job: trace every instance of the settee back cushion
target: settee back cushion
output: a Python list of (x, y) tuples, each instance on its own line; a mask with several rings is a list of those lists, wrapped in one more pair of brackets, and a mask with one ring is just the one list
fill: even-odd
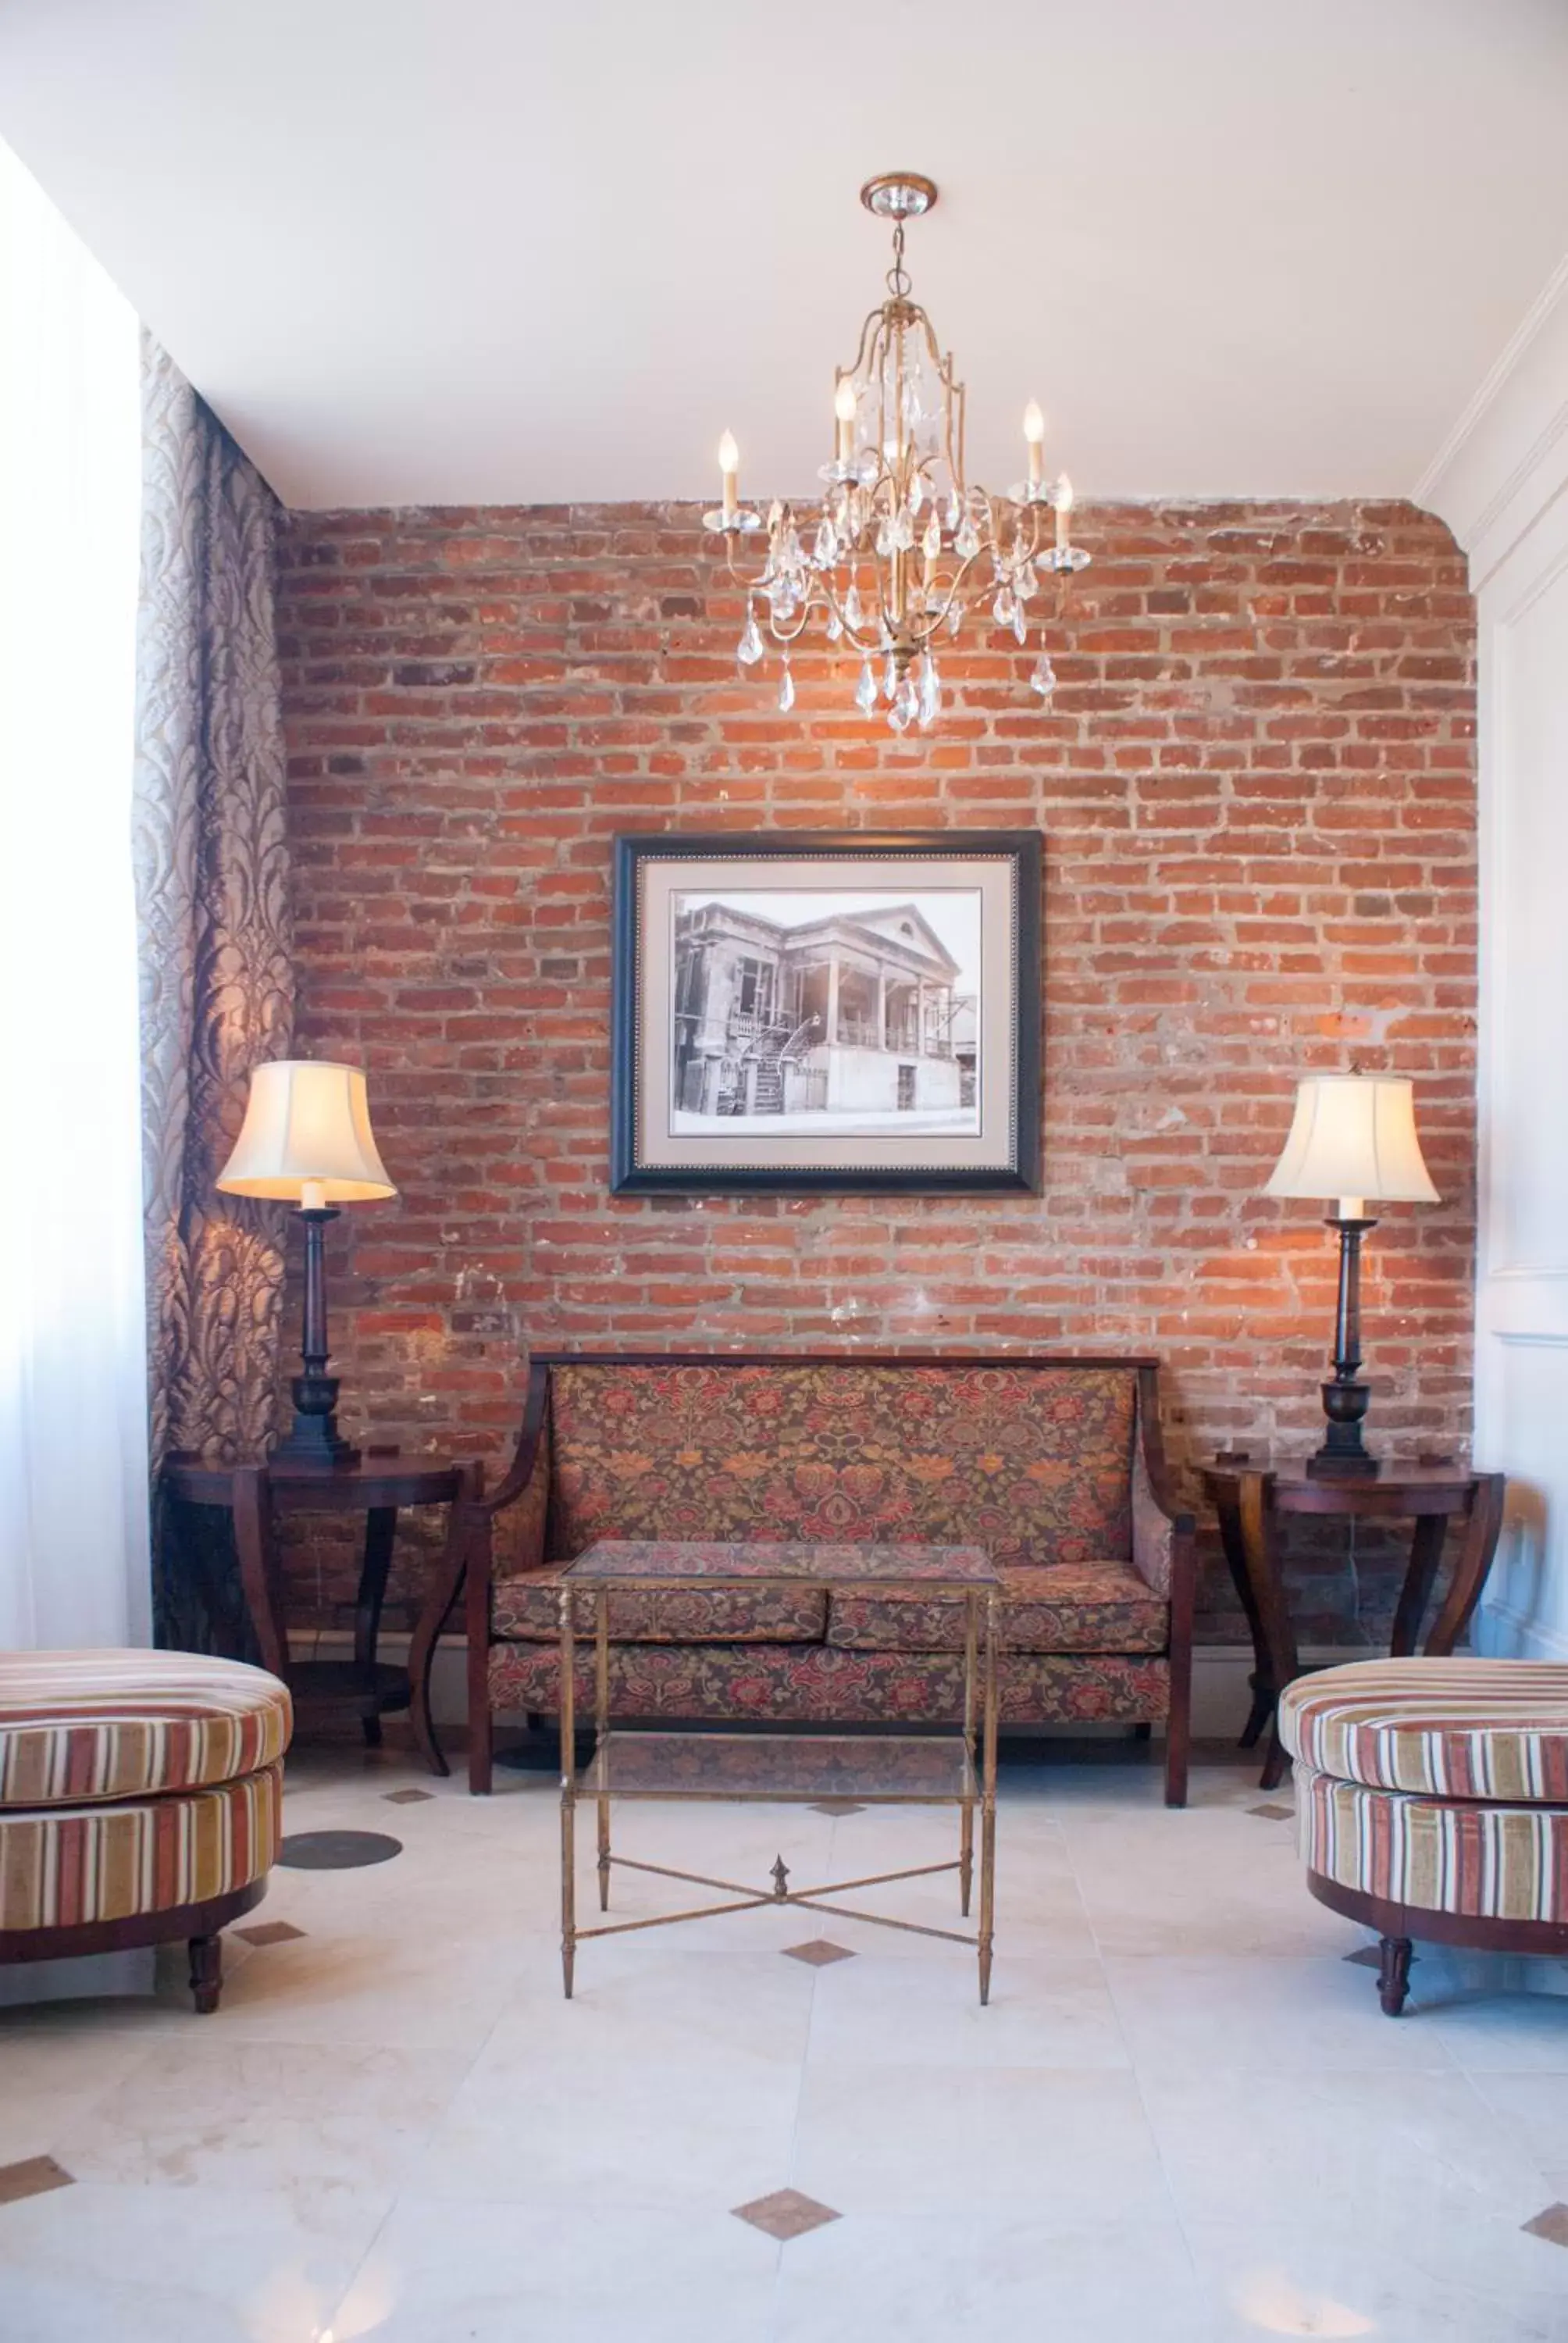
[(572, 1363), (552, 1365), (548, 1558), (568, 1560), (598, 1538), (981, 1543), (998, 1563), (1041, 1564), (1127, 1558), (1137, 1381), (1131, 1368), (853, 1364), (778, 1362), (746, 1365)]

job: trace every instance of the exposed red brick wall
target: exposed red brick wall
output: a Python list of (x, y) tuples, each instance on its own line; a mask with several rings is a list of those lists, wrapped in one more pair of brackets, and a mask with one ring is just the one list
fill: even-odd
[[(776, 667), (740, 679), (731, 653), (742, 614), (689, 508), (495, 509), (294, 515), (284, 539), (281, 603), (304, 1050), (363, 1061), (397, 1202), (347, 1214), (333, 1234), (336, 1348), (352, 1426), (414, 1447), (503, 1448), (516, 1419), (528, 1343), (1152, 1349), (1169, 1362), (1174, 1453), (1316, 1438), (1333, 1251), (1312, 1207), (1261, 1199), (1299, 1071), (1349, 1062), (1412, 1073), (1441, 1209), (1392, 1209), (1369, 1248), (1365, 1302), (1378, 1435), (1452, 1448), (1466, 1438), (1470, 1386), (1474, 970), (1473, 612), (1459, 553), (1441, 523), (1404, 505), (1085, 508), (1078, 528), (1095, 556), (1056, 630), (1060, 692), (1045, 712), (1027, 688), (1028, 655), (991, 639), (942, 662), (957, 702), (930, 734), (900, 739), (852, 707), (853, 665), (802, 652), (792, 715), (775, 709)], [(1019, 1199), (619, 1199), (607, 1194), (609, 839), (632, 828), (1039, 827), (1046, 845), (1044, 1193)], [(1305, 1590), (1310, 1633), (1344, 1607), (1344, 1582)]]

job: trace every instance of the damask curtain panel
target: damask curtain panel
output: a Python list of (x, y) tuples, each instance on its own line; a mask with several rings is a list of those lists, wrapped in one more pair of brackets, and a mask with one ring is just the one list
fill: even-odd
[[(219, 1195), (213, 1183), (238, 1131), (252, 1067), (289, 1051), (294, 1003), (285, 787), (273, 590), (276, 501), (265, 481), (160, 347), (143, 338), (144, 497), (134, 836), (139, 936), (143, 1121), (152, 1472), (173, 1449), (239, 1455), (262, 1452), (271, 1436), (284, 1263), (281, 1209)], [(222, 1567), (196, 1603), (156, 1523), (155, 1583), (159, 1641), (199, 1646), (227, 1641)]]

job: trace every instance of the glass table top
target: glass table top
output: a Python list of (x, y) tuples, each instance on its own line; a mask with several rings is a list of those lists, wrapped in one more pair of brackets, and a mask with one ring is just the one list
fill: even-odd
[(698, 1588), (714, 1583), (802, 1584), (829, 1587), (915, 1584), (981, 1591), (1001, 1584), (997, 1570), (982, 1546), (968, 1544), (935, 1544), (897, 1542), (837, 1544), (809, 1541), (781, 1542), (641, 1541), (598, 1540), (562, 1569), (563, 1577), (599, 1585)]

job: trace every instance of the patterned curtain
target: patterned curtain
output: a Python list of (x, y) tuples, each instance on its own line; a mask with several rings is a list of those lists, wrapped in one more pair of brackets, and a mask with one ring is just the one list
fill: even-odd
[[(285, 782), (273, 598), (276, 498), (166, 354), (143, 338), (144, 500), (134, 832), (139, 932), (152, 1472), (171, 1450), (199, 1450), (229, 1458), (262, 1453), (271, 1435), (284, 1262), (281, 1208), (219, 1195), (213, 1185), (238, 1128), (253, 1065), (288, 1053), (294, 1010)], [(240, 1648), (242, 1610), (226, 1554), (174, 1553), (166, 1524), (155, 1514), (155, 1604), (158, 1641), (196, 1648)]]

